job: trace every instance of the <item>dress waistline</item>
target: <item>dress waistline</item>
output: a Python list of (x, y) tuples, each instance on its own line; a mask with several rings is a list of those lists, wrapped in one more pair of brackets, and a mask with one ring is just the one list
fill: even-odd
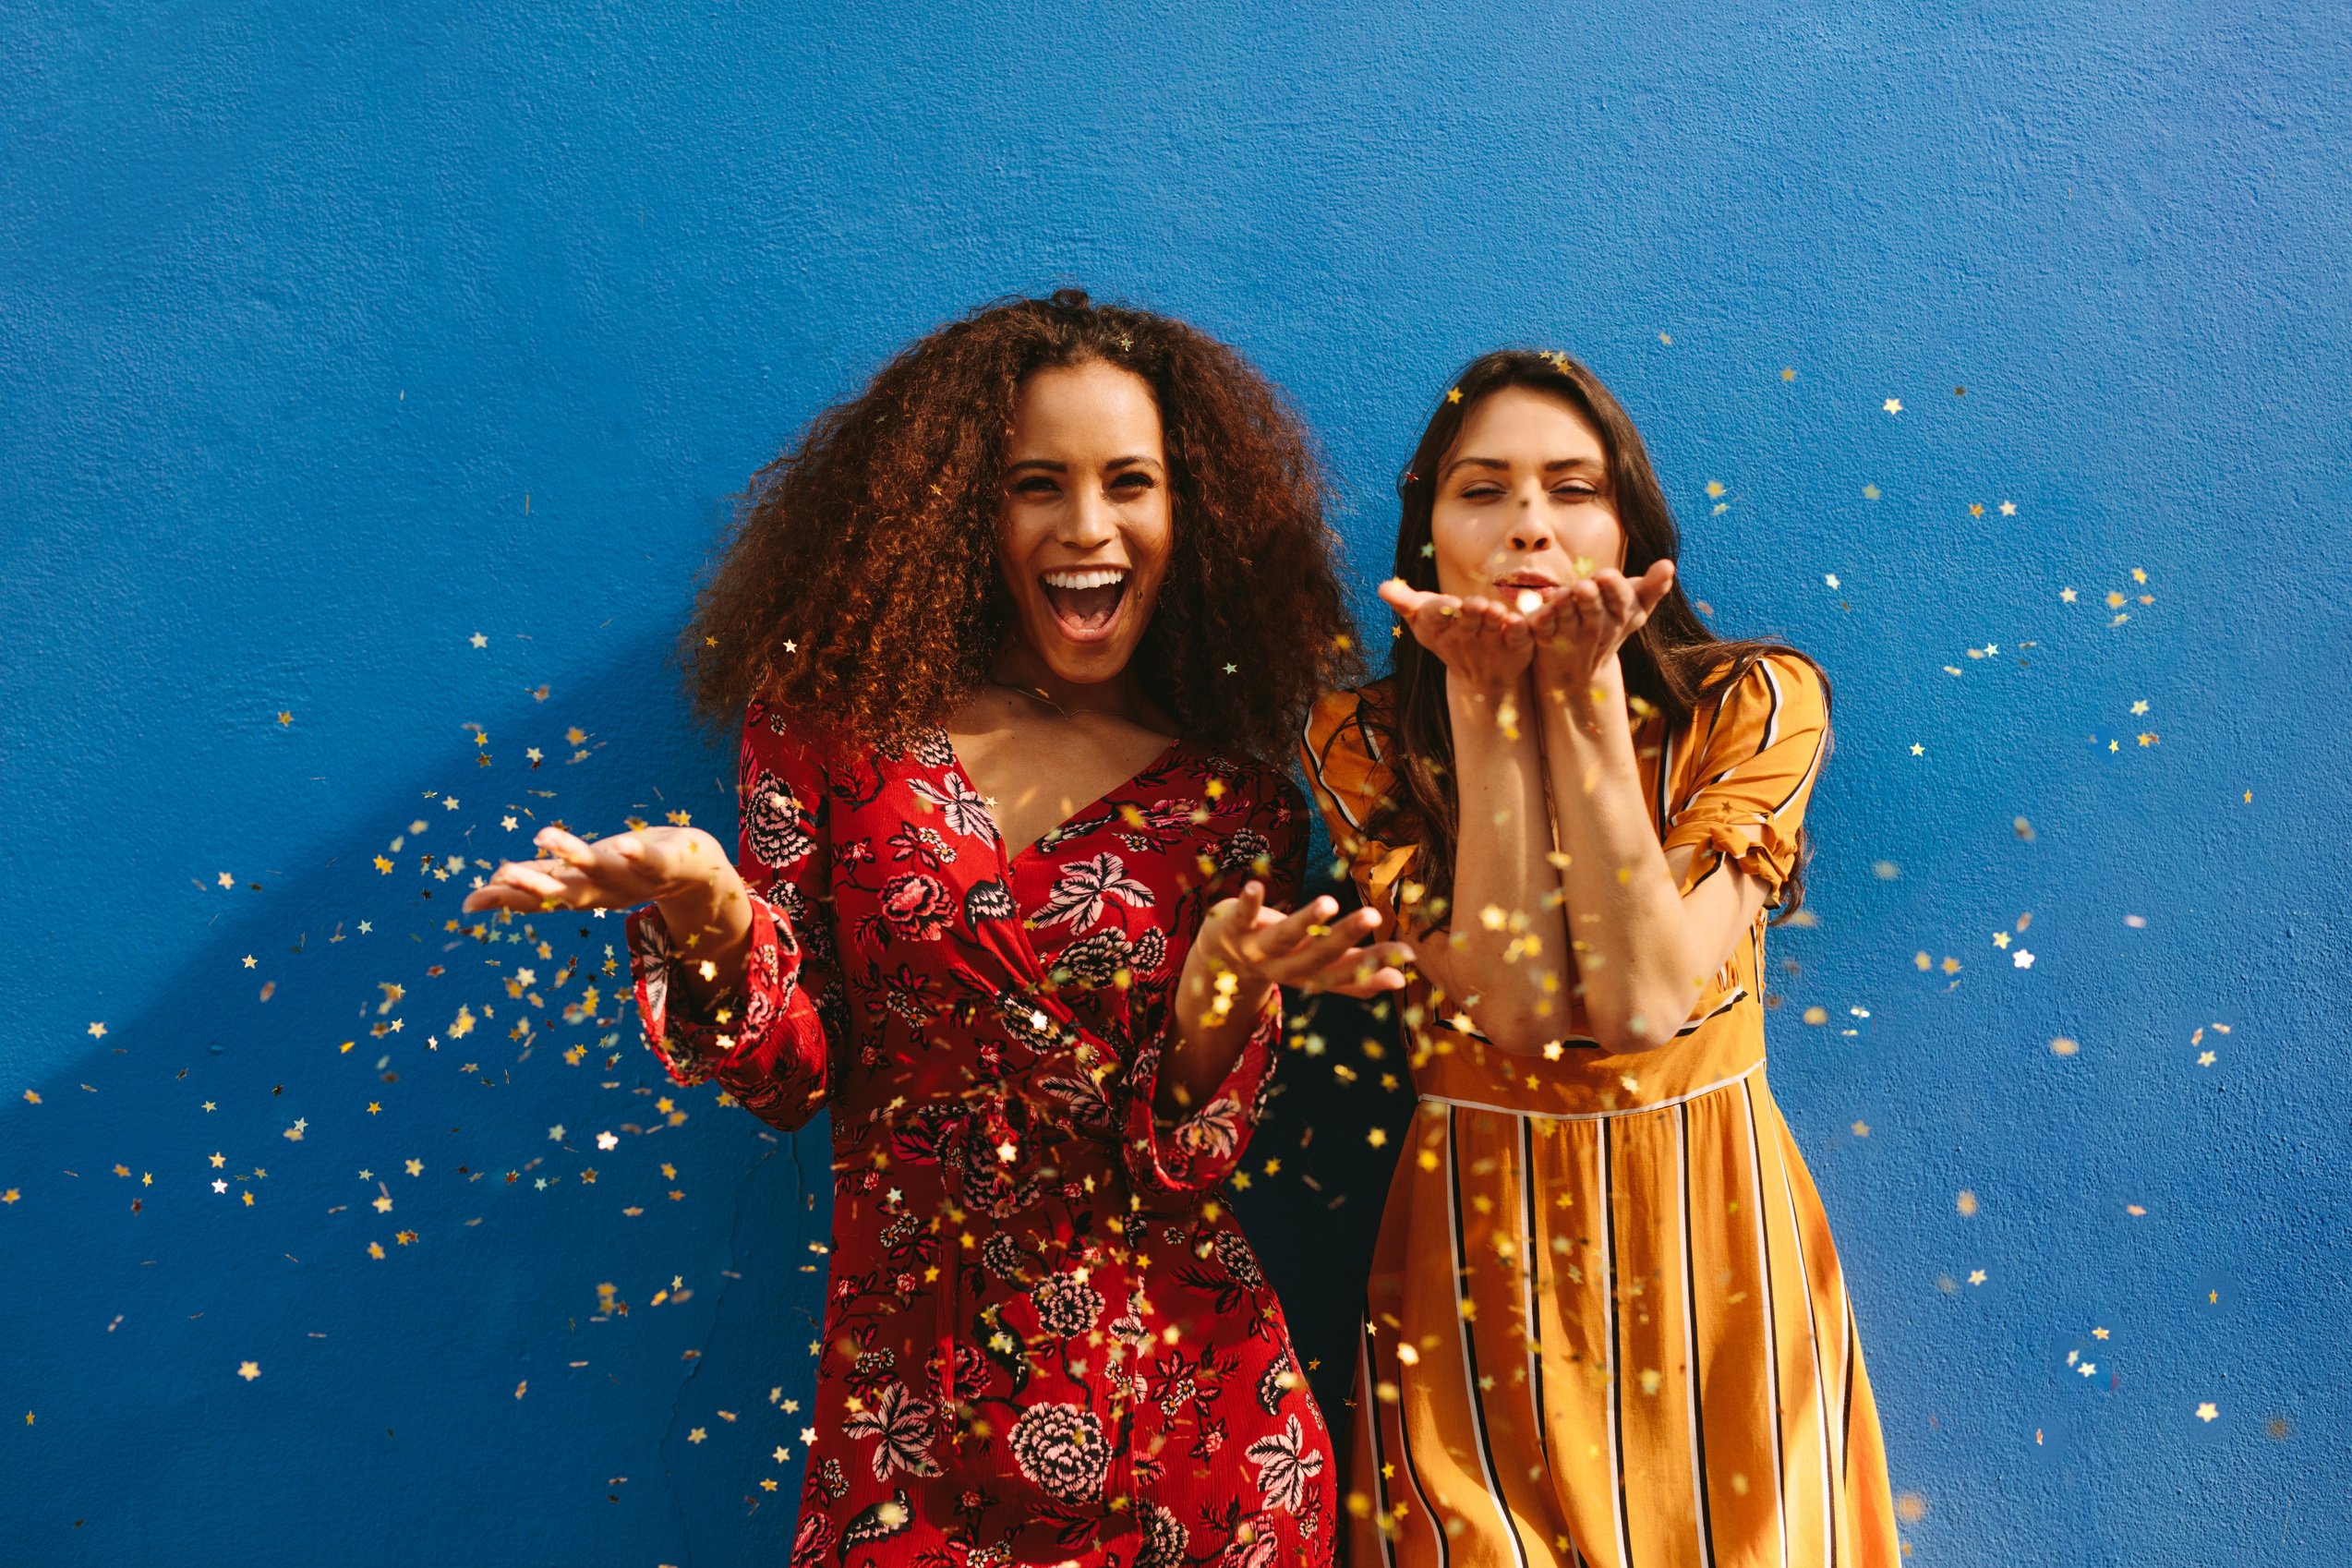
[(1549, 1112), (1428, 1092), (1417, 1096), (1423, 1103), (1549, 1121), (1597, 1121), (1637, 1116), (1679, 1105), (1738, 1083), (1763, 1068), (1764, 1063), (1760, 1059), (1741, 1071), (1669, 1098), (1610, 1110), (1588, 1112)]

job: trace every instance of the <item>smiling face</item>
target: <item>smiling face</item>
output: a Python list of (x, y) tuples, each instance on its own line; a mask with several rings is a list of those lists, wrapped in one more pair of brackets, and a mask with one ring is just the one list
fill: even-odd
[(1151, 387), (1136, 374), (1099, 361), (1032, 371), (1019, 388), (999, 511), (999, 566), (1014, 604), (1020, 639), (1057, 679), (1080, 685), (1110, 681), (1124, 672), (1149, 622), (1172, 549), (1172, 513), (1161, 413)]
[(1439, 464), (1430, 522), (1439, 592), (1462, 597), (1485, 597), (1519, 609), (1522, 594), (1565, 585), (1604, 566), (1622, 566), (1626, 540), (1612, 501), (1607, 448), (1595, 426), (1570, 400), (1557, 393), (1523, 386), (1505, 386), (1480, 399), (1464, 419), (1456, 439)]

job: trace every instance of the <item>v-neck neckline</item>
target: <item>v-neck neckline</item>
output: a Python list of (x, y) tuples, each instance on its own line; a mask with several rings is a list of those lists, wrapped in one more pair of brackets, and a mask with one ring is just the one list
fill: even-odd
[(963, 785), (978, 801), (988, 821), (998, 855), (1000, 867), (1008, 883), (1013, 865), (1038, 853), (1039, 845), (1147, 775), (1163, 767), (1187, 742), (1182, 735), (1170, 739), (1165, 746), (1144, 765), (1079, 806), (1041, 832), (1035, 840), (1016, 852), (1011, 850), (994, 808), (967, 768), (952, 737), (943, 727), (939, 731), (947, 743), (952, 769)]

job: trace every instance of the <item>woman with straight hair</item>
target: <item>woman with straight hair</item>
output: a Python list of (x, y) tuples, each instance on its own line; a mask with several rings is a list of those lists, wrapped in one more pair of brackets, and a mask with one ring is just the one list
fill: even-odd
[(1357, 1568), (1894, 1568), (1899, 1552), (1879, 1426), (1841, 1271), (1821, 1203), (1765, 1080), (1764, 932), (1803, 901), (1806, 802), (1830, 746), (1828, 683), (1813, 662), (1779, 643), (1719, 640), (1700, 621), (1676, 576), (1673, 519), (1631, 418), (1598, 378), (1567, 356), (1502, 350), (1476, 359), (1440, 402), (1404, 475), (1394, 577), (1381, 593), (1401, 620), (1389, 679), (1318, 702), (1304, 746), (1312, 786), (1367, 908), (1417, 955), (1402, 1011), (1417, 1104), (1387, 1201), (1362, 1328), (1349, 1502)]
[(466, 908), (634, 907), (627, 935), (647, 1040), (679, 1083), (711, 1081), (778, 1129), (830, 1111), (833, 1244), (793, 1563), (797, 1568), (1322, 1565), (1334, 1550), (1333, 1462), (1273, 1293), (1217, 1188), (1236, 1169), (1266, 1099), (1285, 984), (1369, 995), (1401, 986), (1400, 947), (1360, 942), (1375, 921), (1320, 898), (1291, 915), (1306, 847), (1306, 804), (1281, 767), (1318, 682), (1345, 666), (1349, 644), (1310, 448), (1272, 388), (1238, 354), (1179, 321), (1066, 292), (987, 307), (912, 344), (760, 476), (682, 641), (704, 718), (742, 723), (738, 858), (697, 828), (651, 826), (594, 841), (549, 826), (540, 860), (503, 864)]

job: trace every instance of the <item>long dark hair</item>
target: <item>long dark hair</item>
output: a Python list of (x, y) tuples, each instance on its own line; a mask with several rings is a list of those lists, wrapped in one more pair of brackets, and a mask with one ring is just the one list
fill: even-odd
[[(1591, 422), (1607, 452), (1609, 488), (1627, 543), (1623, 572), (1637, 576), (1658, 560), (1678, 560), (1679, 533), (1638, 431), (1620, 402), (1590, 369), (1566, 355), (1504, 348), (1472, 360), (1436, 407), (1398, 484), (1402, 503), (1394, 565), (1394, 575), (1424, 592), (1438, 590), (1431, 524), (1439, 470), (1471, 411), (1487, 396), (1508, 386), (1527, 388), (1562, 395)], [(1444, 665), (1407, 633), (1393, 641), (1392, 702), (1366, 717), (1390, 741), (1391, 763), (1405, 793), (1391, 814), (1417, 817), (1413, 835), (1422, 847), (1415, 873), (1428, 919), (1441, 920), (1451, 890), (1459, 832), (1457, 797), (1451, 777), (1453, 751)], [(1670, 728), (1686, 723), (1698, 704), (1733, 683), (1767, 653), (1805, 657), (1776, 639), (1721, 639), (1701, 621), (1678, 574), (1673, 585), (1620, 655), (1628, 694), (1663, 712)], [(1802, 904), (1811, 838), (1801, 830), (1798, 862), (1783, 887), (1774, 923), (1789, 919)], [(1826, 674), (1821, 678), (1826, 714), (1829, 693)]]
[(944, 720), (979, 686), (1013, 621), (996, 557), (1004, 458), (1019, 383), (1035, 369), (1099, 361), (1133, 372), (1152, 386), (1164, 425), (1174, 510), (1175, 552), (1134, 665), (1145, 691), (1200, 745), (1269, 760), (1285, 756), (1316, 691), (1354, 679), (1358, 667), (1325, 516), (1326, 483), (1307, 431), (1280, 392), (1238, 352), (1180, 320), (1145, 310), (1096, 303), (1073, 287), (1046, 297), (998, 300), (934, 331), (898, 353), (857, 396), (819, 413), (795, 445), (755, 475), (681, 642), (695, 711), (721, 730), (758, 696), (790, 722), (844, 743), (885, 743)]

